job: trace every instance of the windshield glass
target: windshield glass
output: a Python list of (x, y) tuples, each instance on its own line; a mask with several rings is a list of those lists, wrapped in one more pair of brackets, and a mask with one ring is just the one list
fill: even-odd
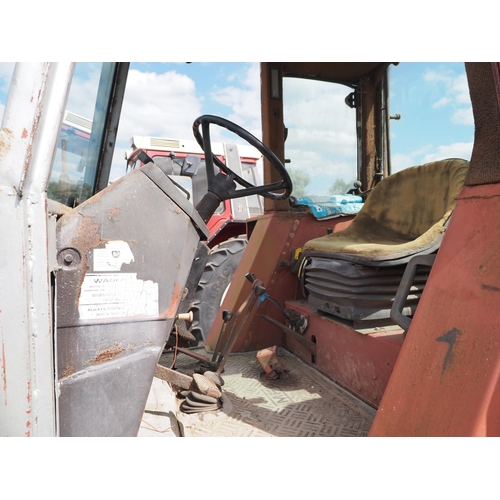
[[(124, 154), (130, 145), (130, 139), (135, 133), (146, 136), (192, 138), (192, 122), (200, 114), (213, 114), (230, 119), (261, 138), (260, 95), (260, 71), (258, 63), (131, 63), (116, 144), (110, 181), (114, 181), (126, 173)], [(474, 127), (464, 63), (402, 63), (389, 68), (390, 115), (401, 119), (390, 119), (390, 151), (392, 172), (437, 159), (456, 157), (470, 159), (474, 133)], [(283, 83), (285, 126), (289, 129), (285, 146), (285, 157), (291, 161), (286, 165), (294, 181), (294, 194), (328, 195), (332, 193), (342, 193), (351, 188), (357, 172), (357, 154), (355, 112), (343, 102), (352, 89), (343, 85), (286, 77)], [(84, 143), (69, 129), (62, 129), (51, 180), (50, 196), (63, 201), (67, 193), (64, 180), (69, 176), (72, 192), (85, 199), (88, 190), (82, 168), (86, 163)], [(74, 115), (93, 120), (102, 63), (77, 63), (67, 107)], [(0, 114), (1, 118), (14, 65), (10, 63), (0, 63)], [(227, 140), (218, 129), (214, 129), (214, 140)]]
[[(470, 161), (473, 144), (474, 124), (464, 63), (400, 63), (389, 67), (390, 161), (392, 173), (428, 162), (450, 158), (462, 158)], [(288, 162), (286, 166), (293, 180), (295, 196), (328, 196), (347, 193), (352, 188), (357, 176), (356, 112), (346, 104), (345, 99), (353, 91), (350, 87), (338, 84), (297, 78), (283, 78), (284, 120), (288, 133), (285, 143), (285, 157)]]
[(356, 125), (356, 112), (345, 103), (345, 99), (353, 90), (343, 85), (311, 80), (294, 78), (283, 78), (284, 117), (285, 125), (288, 131), (285, 143), (285, 157), (294, 188), (292, 196), (341, 194), (352, 188), (357, 174)]

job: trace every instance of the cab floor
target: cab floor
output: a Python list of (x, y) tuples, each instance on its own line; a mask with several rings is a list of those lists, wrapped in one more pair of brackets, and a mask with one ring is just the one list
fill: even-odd
[[(267, 379), (261, 366), (256, 357), (256, 352), (231, 354), (222, 375), (224, 381), (222, 399), (223, 405), (221, 410), (196, 414), (186, 414), (180, 411), (178, 402), (176, 415), (181, 435), (188, 437), (202, 436), (227, 437), (252, 437), (257, 436), (302, 437), (367, 436), (375, 414), (375, 410), (362, 402), (320, 374), (287, 351), (280, 348), (277, 353), (279, 360), (285, 368), (285, 374), (278, 380)], [(185, 374), (192, 375), (199, 362), (184, 354), (178, 354), (175, 365), (176, 369)], [(164, 353), (160, 359), (160, 364), (171, 368), (173, 360), (173, 353)], [(211, 357), (204, 349), (196, 352)]]

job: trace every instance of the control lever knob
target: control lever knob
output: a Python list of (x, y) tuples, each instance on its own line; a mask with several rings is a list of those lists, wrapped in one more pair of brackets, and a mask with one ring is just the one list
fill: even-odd
[(232, 317), (233, 315), (232, 311), (228, 310), (223, 310), (222, 315), (223, 321), (227, 323)]
[(254, 283), (255, 279), (256, 281), (256, 276), (252, 273), (247, 273), (245, 276), (245, 277), (250, 283)]

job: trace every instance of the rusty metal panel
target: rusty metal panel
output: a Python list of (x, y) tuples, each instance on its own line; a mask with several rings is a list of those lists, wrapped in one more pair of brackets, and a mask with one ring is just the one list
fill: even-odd
[(310, 323), (303, 337), (316, 345), (315, 353), (305, 348), (291, 338), (287, 338), (287, 348), (301, 359), (341, 385), (366, 402), (375, 407), (380, 403), (400, 351), (403, 340), (403, 331), (397, 327), (379, 327), (365, 330), (361, 333), (353, 329), (352, 325), (328, 316), (320, 314), (304, 301), (296, 301), (285, 304), (290, 308), (306, 316)]
[(500, 436), (500, 310), (498, 306), (500, 287), (500, 256), (498, 250), (500, 235), (500, 184), (467, 187), (462, 191), (416, 312), (372, 427), (371, 436)]
[(60, 434), (64, 436), (133, 436), (137, 434), (158, 359), (170, 332), (199, 240), (199, 232), (209, 232), (197, 218), (195, 225), (192, 218), (180, 207), (184, 205), (183, 195), (154, 164), (147, 169), (133, 171), (60, 219), (57, 230), (57, 258), (60, 269), (57, 274), (57, 370), (58, 374)]
[[(282, 83), (282, 63), (265, 62), (261, 64), (261, 96), (262, 118), (263, 127), (262, 134), (263, 141), (278, 157), (284, 163), (285, 157), (284, 138), (285, 134), (283, 112)], [(282, 200), (276, 201), (264, 198), (264, 208), (265, 212), (277, 210), (278, 211), (287, 211), (289, 207), (288, 200)], [(278, 181), (277, 173), (268, 160), (264, 157), (264, 184), (268, 183)], [(278, 96), (272, 96), (272, 80), (271, 71), (278, 72)]]
[[(249, 293), (249, 283), (245, 278), (245, 273), (252, 272), (263, 282), (269, 295), (282, 304), (287, 300), (296, 299), (300, 293), (296, 274), (290, 273), (290, 268), (287, 262), (291, 260), (293, 249), (303, 246), (306, 241), (326, 234), (331, 231), (336, 232), (346, 228), (352, 220), (352, 216), (323, 221), (318, 221), (310, 214), (302, 212), (273, 212), (259, 217), (250, 237), (248, 246), (235, 273), (229, 289), (219, 311), (225, 310), (237, 311)], [(261, 306), (251, 311), (246, 322), (242, 327), (242, 333), (235, 345), (234, 351), (258, 350), (273, 345), (282, 345), (285, 336), (280, 330), (263, 319), (260, 315), (265, 314), (278, 320), (282, 319), (277, 310), (269, 301), (264, 301)], [(214, 348), (222, 325), (222, 316), (217, 314), (206, 342), (207, 347)]]
[(283, 62), (283, 72), (286, 76), (290, 76), (302, 78), (313, 78), (326, 81), (339, 82), (352, 86), (358, 83), (363, 76), (383, 70), (389, 65), (389, 63), (371, 62), (331, 62), (327, 63), (321, 62)]

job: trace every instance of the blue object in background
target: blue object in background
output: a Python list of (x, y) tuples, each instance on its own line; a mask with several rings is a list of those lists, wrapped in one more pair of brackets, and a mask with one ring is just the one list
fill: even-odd
[(304, 197), (294, 196), (290, 197), (290, 202), (292, 206), (307, 206), (315, 218), (320, 219), (334, 218), (334, 217), (357, 214), (361, 209), (363, 205), (363, 200), (359, 195), (344, 195), (320, 196), (302, 196)]

